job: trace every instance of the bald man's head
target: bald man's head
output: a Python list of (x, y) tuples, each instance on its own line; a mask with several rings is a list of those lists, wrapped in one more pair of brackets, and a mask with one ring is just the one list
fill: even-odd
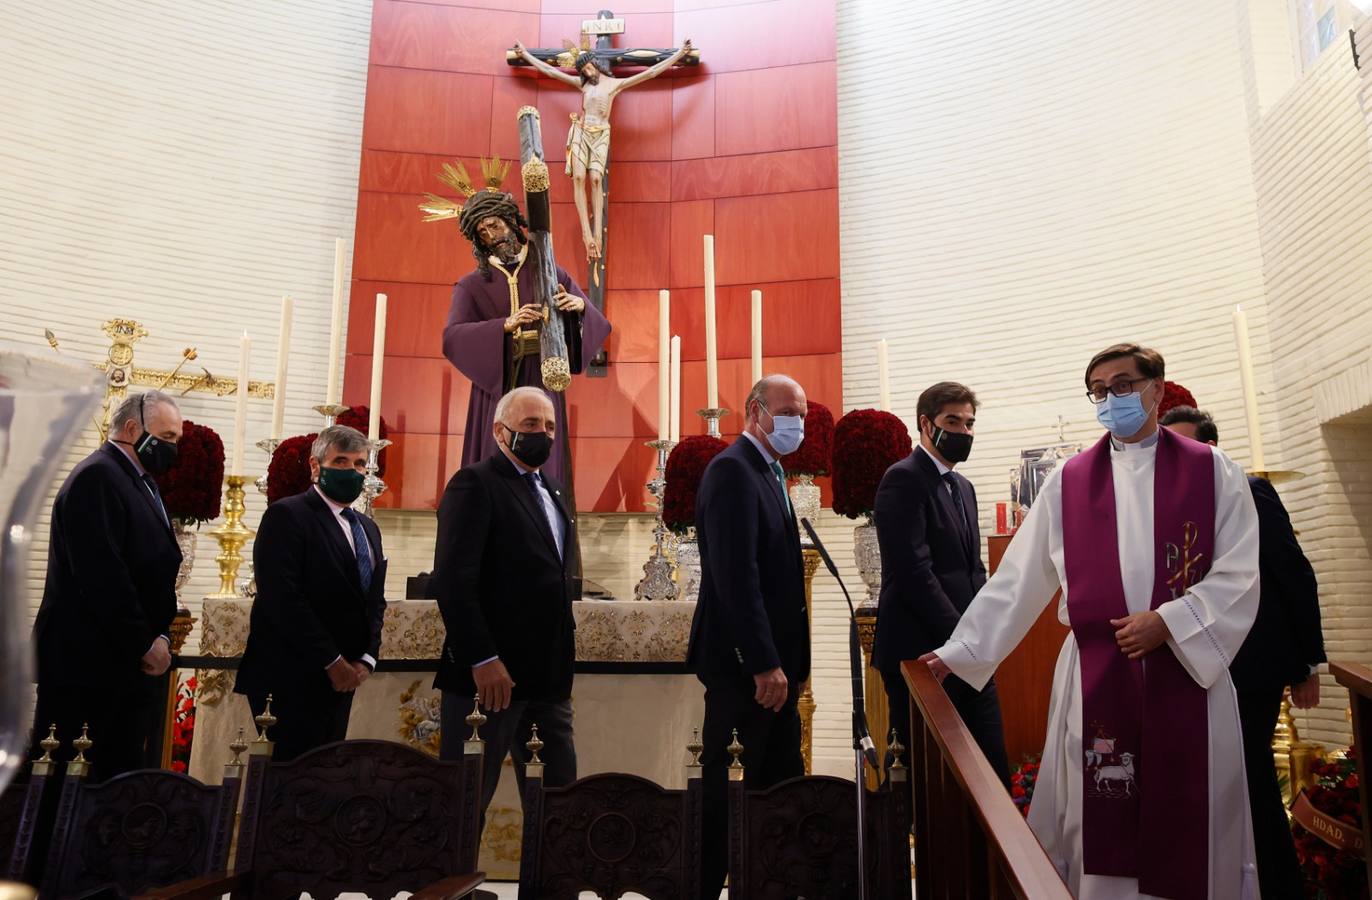
[(774, 455), (780, 456), (768, 441), (768, 436), (773, 430), (775, 416), (797, 416), (803, 419), (808, 411), (806, 393), (798, 382), (786, 375), (776, 374), (767, 376), (757, 382), (750, 391), (745, 402), (745, 427), (748, 432), (767, 445)]

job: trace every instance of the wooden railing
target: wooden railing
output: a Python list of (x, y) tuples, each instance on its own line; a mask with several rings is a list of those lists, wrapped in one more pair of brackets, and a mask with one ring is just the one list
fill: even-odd
[[(1369, 804), (1368, 767), (1365, 755), (1372, 749), (1372, 669), (1359, 664), (1330, 662), (1329, 667), (1337, 682), (1348, 689), (1353, 731), (1353, 745), (1356, 750), (1356, 762), (1362, 823), (1361, 827), (1364, 838), (1371, 834)], [(1372, 882), (1372, 853), (1365, 853), (1369, 882)]]
[(909, 660), (901, 665), (911, 698), (911, 725), (910, 772), (914, 795), (913, 816), (915, 843), (916, 896), (923, 900), (938, 898), (1031, 898), (1035, 900), (1071, 900), (1071, 894), (972, 737), (938, 681), (924, 664)]

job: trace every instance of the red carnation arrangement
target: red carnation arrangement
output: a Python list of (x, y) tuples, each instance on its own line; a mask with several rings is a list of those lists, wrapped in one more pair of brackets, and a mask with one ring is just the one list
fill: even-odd
[(844, 414), (835, 425), (833, 437), (832, 467), (833, 507), (835, 512), (854, 519), (871, 514), (874, 509), (876, 491), (887, 468), (912, 452), (912, 441), (906, 425), (895, 414), (875, 409), (857, 409)]
[(213, 429), (184, 419), (182, 436), (177, 445), (178, 451), (176, 461), (170, 469), (155, 479), (169, 518), (183, 525), (198, 525), (217, 518), (220, 514), (225, 464), (225, 454), (222, 439)]
[[(1293, 820), (1292, 829), (1297, 856), (1303, 872), (1308, 897), (1327, 898), (1367, 898), (1369, 894), (1367, 872), (1363, 858), (1349, 849), (1339, 849)], [(1355, 748), (1350, 748), (1344, 758), (1335, 758), (1314, 767), (1316, 786), (1305, 791), (1309, 802), (1321, 812), (1356, 831), (1361, 828), (1361, 810)]]
[(804, 424), (804, 440), (794, 452), (781, 458), (782, 467), (788, 476), (806, 475), (816, 477), (829, 474), (831, 468), (834, 433), (834, 419), (829, 409), (821, 403), (810, 402)]
[(1164, 380), (1164, 394), (1158, 409), (1159, 417), (1174, 407), (1181, 406), (1189, 406), (1193, 408), (1198, 408), (1197, 401), (1190, 391), (1180, 384)]
[[(366, 406), (355, 406), (346, 410), (336, 418), (336, 424), (352, 427), (366, 436), (369, 425), (370, 409)], [(378, 467), (377, 476), (384, 478), (386, 467), (387, 450), (382, 450), (378, 455), (377, 465)], [(390, 430), (386, 421), (383, 416), (379, 421), (379, 430), (378, 439), (388, 439)]]
[(698, 435), (684, 438), (671, 452), (666, 463), (663, 508), (664, 523), (674, 532), (683, 534), (695, 524), (696, 495), (705, 471), (711, 460), (728, 446), (723, 440), (707, 435)]
[(279, 444), (273, 454), (268, 468), (267, 495), (269, 505), (279, 500), (305, 491), (311, 483), (311, 473), (309, 463), (310, 451), (317, 434), (309, 434), (288, 438)]

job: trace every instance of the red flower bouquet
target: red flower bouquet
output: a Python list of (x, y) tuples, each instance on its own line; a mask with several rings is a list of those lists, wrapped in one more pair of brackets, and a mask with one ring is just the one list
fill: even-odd
[(849, 412), (840, 418), (834, 428), (832, 463), (834, 511), (851, 519), (870, 515), (874, 508), (876, 491), (885, 472), (891, 465), (908, 455), (912, 449), (912, 440), (904, 423), (892, 413), (874, 409), (857, 409)]
[(267, 490), (268, 504), (301, 493), (311, 485), (311, 473), (309, 463), (311, 447), (317, 434), (290, 437), (277, 446), (269, 464)]
[(810, 402), (804, 424), (805, 436), (799, 448), (794, 452), (780, 459), (787, 476), (807, 475), (815, 477), (829, 474), (832, 458), (834, 430), (834, 419), (829, 409), (820, 403)]
[(220, 516), (221, 496), (224, 481), (225, 455), (222, 440), (213, 429), (185, 419), (176, 461), (172, 468), (155, 479), (169, 518), (177, 522), (197, 525)]
[[(1306, 883), (1306, 896), (1310, 898), (1368, 898), (1369, 892), (1366, 867), (1363, 858), (1350, 849), (1339, 849), (1293, 820), (1292, 829), (1297, 855)], [(1355, 750), (1350, 748), (1345, 758), (1335, 758), (1314, 767), (1316, 786), (1304, 792), (1315, 809), (1354, 830), (1361, 829), (1361, 812)]]
[(698, 435), (684, 438), (672, 451), (668, 458), (666, 468), (663, 512), (665, 524), (674, 532), (684, 533), (695, 524), (695, 504), (697, 491), (706, 468), (712, 459), (729, 446), (723, 440), (706, 435)]
[(171, 737), (172, 753), (170, 766), (172, 770), (183, 774), (187, 772), (190, 756), (196, 717), (195, 694), (197, 679), (192, 675), (182, 684), (178, 690), (175, 702), (175, 709), (171, 725)]
[(1173, 407), (1180, 406), (1189, 406), (1193, 408), (1198, 408), (1197, 401), (1190, 391), (1180, 384), (1170, 381), (1164, 381), (1164, 394), (1157, 411), (1160, 417)]
[(1040, 764), (1038, 755), (1028, 757), (1011, 776), (1011, 787), (1012, 799), (1023, 816), (1027, 817), (1037, 779)]
[[(370, 409), (366, 406), (355, 406), (346, 410), (336, 418), (336, 424), (352, 427), (366, 435), (369, 425)], [(384, 478), (386, 466), (387, 450), (382, 450), (378, 455), (377, 463), (378, 467), (377, 476)], [(388, 439), (390, 430), (386, 421), (383, 416), (379, 421), (379, 429), (378, 439)]]

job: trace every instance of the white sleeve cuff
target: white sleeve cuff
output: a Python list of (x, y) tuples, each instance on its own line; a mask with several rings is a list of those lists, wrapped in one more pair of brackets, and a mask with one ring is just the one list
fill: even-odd
[(1183, 597), (1162, 603), (1156, 608), (1156, 612), (1161, 616), (1168, 629), (1172, 640), (1180, 644), (1192, 637), (1202, 630), (1203, 624), (1183, 595)]
[(364, 653), (361, 657), (361, 661), (368, 665), (374, 672), (376, 668), (377, 663), (376, 659), (369, 654)]
[(343, 656), (341, 654), (338, 656), (325, 667), (326, 670), (331, 667), (339, 661), (343, 660)]
[(473, 669), (480, 667), (499, 660), (498, 655), (484, 660), (474, 664), (472, 666)]

